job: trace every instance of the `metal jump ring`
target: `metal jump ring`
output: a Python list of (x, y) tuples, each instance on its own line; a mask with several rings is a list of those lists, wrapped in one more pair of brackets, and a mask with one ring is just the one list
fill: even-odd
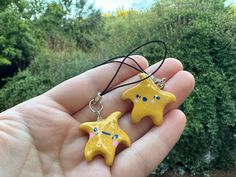
[[(102, 118), (100, 112), (101, 114), (102, 109), (103, 111), (103, 106), (101, 102), (102, 101), (99, 101), (94, 104), (94, 99), (92, 99), (89, 103), (90, 110), (95, 113), (96, 113), (98, 117), (97, 118), (98, 120)], [(94, 106), (99, 103), (99, 109), (95, 109), (95, 107)]]
[(154, 77), (155, 76), (151, 76), (151, 78), (154, 82), (155, 84), (159, 86), (160, 89), (163, 89), (165, 87), (166, 79), (166, 78), (159, 79)]

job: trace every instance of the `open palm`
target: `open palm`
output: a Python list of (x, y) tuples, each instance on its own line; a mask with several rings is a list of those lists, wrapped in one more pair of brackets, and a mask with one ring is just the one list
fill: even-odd
[[(111, 78), (119, 64), (116, 63), (108, 64), (88, 71), (57, 86), (44, 94), (22, 103), (0, 114), (0, 177), (91, 177), (108, 177), (112, 176), (119, 177), (144, 177), (158, 164), (162, 161), (180, 137), (185, 125), (185, 115), (177, 108), (191, 92), (194, 86), (194, 80), (191, 74), (183, 70), (182, 65), (177, 59), (167, 59), (161, 69), (156, 73), (156, 77), (160, 78), (164, 77), (168, 80), (164, 89), (176, 95), (177, 99), (176, 103), (168, 106), (165, 110), (165, 119), (162, 125), (158, 127), (153, 127), (150, 119), (146, 118), (138, 124), (132, 124), (130, 121), (130, 111), (132, 107), (131, 103), (121, 100), (120, 95), (129, 87), (125, 87), (112, 91), (105, 95), (102, 101), (104, 106), (102, 114), (104, 118), (114, 111), (121, 111), (123, 115), (119, 122), (121, 127), (129, 136), (133, 143), (130, 148), (119, 147), (112, 167), (107, 167), (102, 157), (98, 156), (91, 162), (86, 162), (84, 158), (84, 149), (88, 136), (79, 130), (79, 125), (84, 122), (96, 120), (96, 116), (89, 110), (88, 103), (99, 92), (103, 90)], [(132, 80), (138, 80), (137, 72), (127, 66), (123, 66), (118, 76), (112, 86), (125, 82), (129, 82)], [(148, 67), (147, 61), (143, 57), (137, 56), (132, 56), (138, 63), (150, 73), (156, 68), (158, 64)], [(131, 60), (130, 64), (135, 65)]]

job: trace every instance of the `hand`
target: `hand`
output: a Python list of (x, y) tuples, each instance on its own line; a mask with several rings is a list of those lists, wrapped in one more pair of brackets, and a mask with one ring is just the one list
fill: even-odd
[[(104, 108), (102, 114), (104, 117), (115, 111), (120, 111), (124, 114), (119, 123), (121, 128), (128, 134), (132, 141), (132, 146), (128, 148), (119, 148), (112, 167), (107, 167), (104, 163), (104, 159), (98, 155), (91, 163), (84, 160), (84, 149), (88, 136), (79, 130), (79, 125), (84, 122), (95, 120), (96, 116), (89, 109), (88, 102), (95, 97), (98, 92), (103, 90), (113, 75), (118, 66), (117, 63), (108, 64), (88, 71), (78, 76), (68, 80), (57, 86), (44, 94), (22, 103), (0, 114), (0, 177), (94, 177), (108, 177), (112, 176), (119, 177), (144, 177), (150, 173), (165, 157), (178, 140), (185, 126), (186, 119), (184, 114), (177, 108), (191, 92), (194, 86), (194, 79), (192, 75), (186, 71), (182, 71), (182, 65), (177, 59), (167, 59), (161, 69), (156, 73), (156, 77), (160, 78), (164, 77), (168, 80), (164, 89), (176, 95), (177, 99), (176, 103), (166, 107), (165, 112), (164, 121), (162, 125), (158, 127), (153, 127), (150, 119), (146, 118), (138, 124), (131, 124), (130, 119), (130, 113), (132, 106), (128, 101), (122, 101), (120, 97), (122, 92), (129, 87), (124, 87), (110, 92), (104, 96), (103, 101)], [(127, 66), (123, 66), (113, 85), (114, 86), (123, 82), (128, 82), (138, 80), (137, 71), (134, 70)], [(132, 56), (144, 68), (148, 67), (147, 61), (142, 56)], [(157, 64), (146, 69), (149, 73), (154, 70)], [(132, 61), (126, 61), (130, 64), (135, 65)]]

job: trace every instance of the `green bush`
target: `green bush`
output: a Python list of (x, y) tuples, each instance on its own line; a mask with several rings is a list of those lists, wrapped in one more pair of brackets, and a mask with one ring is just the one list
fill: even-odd
[(27, 69), (23, 71), (18, 73), (17, 75), (12, 78), (8, 80), (7, 84), (1, 89), (0, 94), (0, 112), (19, 103), (43, 93), (53, 87), (57, 85), (65, 80), (75, 76), (94, 66), (99, 61), (97, 60), (95, 61), (91, 56), (87, 55), (86, 56), (82, 53), (66, 54), (54, 55), (56, 54), (49, 54), (46, 52), (34, 60)]
[(0, 12), (0, 69), (0, 89), (4, 83), (1, 79), (12, 76), (20, 70), (25, 69), (33, 59), (37, 53), (37, 47), (33, 33), (33, 32), (30, 28), (29, 22), (23, 18), (22, 14), (18, 13), (15, 8), (6, 8)]
[(103, 37), (103, 20), (100, 11), (96, 10), (93, 6), (88, 4), (85, 0), (76, 1), (75, 3), (66, 0), (47, 2), (42, 1), (8, 0), (8, 1), (0, 3), (0, 51), (0, 89), (5, 83), (2, 79), (13, 76), (20, 70), (24, 70), (43, 48), (48, 48), (55, 52), (78, 50), (89, 51), (96, 49)]
[(30, 60), (32, 60), (36, 52), (35, 41), (33, 37), (32, 32), (30, 29), (29, 25), (23, 18), (20, 14), (15, 12), (15, 9), (6, 9), (0, 12), (0, 24), (2, 24), (0, 28), (0, 66), (6, 64), (15, 64), (19, 69), (23, 69), (29, 64)]

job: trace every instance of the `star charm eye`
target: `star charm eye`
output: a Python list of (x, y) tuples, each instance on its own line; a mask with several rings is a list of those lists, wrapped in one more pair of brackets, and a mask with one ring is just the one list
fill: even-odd
[(158, 95), (153, 96), (154, 99), (160, 100), (160, 96)]
[(146, 102), (147, 101), (147, 97), (143, 97), (142, 101), (143, 99), (143, 102)]
[(113, 140), (118, 138), (120, 136), (116, 134), (112, 137)]

